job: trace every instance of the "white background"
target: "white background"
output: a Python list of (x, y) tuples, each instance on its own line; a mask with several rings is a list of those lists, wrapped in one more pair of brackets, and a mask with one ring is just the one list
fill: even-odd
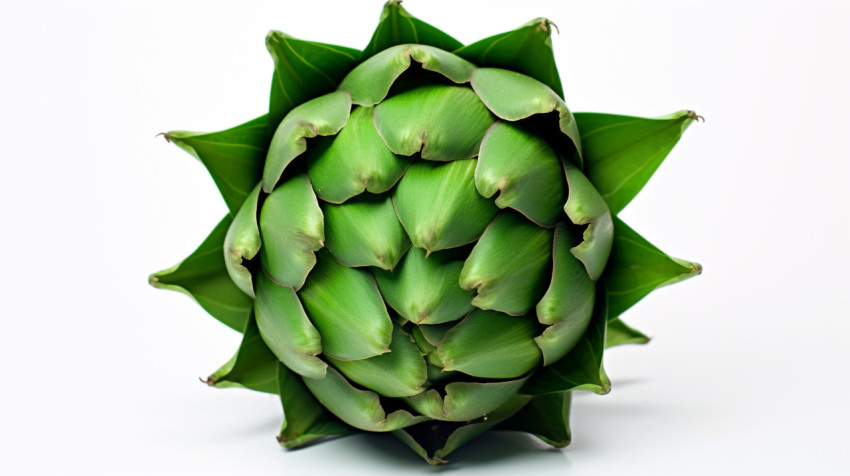
[[(358, 47), (367, 44), (383, 3), (322, 0), (315, 2), (128, 1), (122, 2), (4, 2), (0, 19), (0, 439), (0, 474), (61, 474), (423, 474), (435, 471), (391, 438), (351, 437), (296, 452), (284, 452), (274, 439), (282, 419), (276, 398), (246, 391), (209, 389), (197, 381), (229, 358), (240, 340), (184, 295), (149, 288), (146, 276), (187, 256), (226, 211), (202, 165), (154, 134), (169, 129), (219, 130), (259, 115), (265, 111), (272, 67), (262, 42), (267, 29), (279, 29), (301, 38)], [(456, 453), (449, 469), (471, 474), (723, 474), (848, 474), (848, 412), (850, 217), (848, 133), (850, 122), (850, 3), (842, 1), (781, 2), (699, 1), (612, 2), (407, 0), (407, 10), (468, 43), (546, 15), (561, 28), (553, 40), (569, 106), (574, 110), (654, 116), (688, 108), (706, 117), (706, 123), (694, 124), (640, 196), (621, 217), (669, 254), (703, 263), (704, 275), (654, 294), (624, 315), (627, 322), (655, 337), (649, 346), (617, 348), (605, 355), (614, 390), (608, 396), (578, 395), (573, 410), (573, 444), (564, 451), (541, 451), (531, 439), (503, 434), (488, 436)]]

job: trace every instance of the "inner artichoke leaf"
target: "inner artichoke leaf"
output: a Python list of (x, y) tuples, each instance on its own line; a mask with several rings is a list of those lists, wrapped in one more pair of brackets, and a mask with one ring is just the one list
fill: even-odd
[(579, 341), (565, 357), (533, 374), (520, 392), (525, 394), (536, 395), (575, 390), (589, 390), (598, 394), (607, 394), (610, 390), (610, 382), (603, 366), (603, 354), (605, 346), (605, 336), (608, 312), (607, 295), (604, 288), (604, 283), (596, 283), (603, 289), (597, 289), (593, 317), (584, 334)]
[(383, 193), (391, 189), (400, 179), (411, 162), (412, 157), (397, 156), (390, 151), (378, 134), (372, 119), (373, 107), (355, 107), (352, 111), (348, 123), (336, 136), (323, 138), (307, 150), (305, 157), (308, 167), (308, 173), (317, 196), (323, 200), (332, 203), (341, 203), (367, 190), (376, 194)]
[(568, 137), (581, 157), (582, 149), (578, 126), (573, 115), (559, 95), (546, 85), (529, 76), (505, 69), (493, 68), (479, 68), (473, 74), (471, 81), (471, 86), (491, 112), (503, 120), (515, 122), (537, 114), (545, 114), (556, 111), (558, 115), (558, 126), (561, 132)]
[(149, 283), (154, 287), (179, 291), (192, 297), (211, 315), (229, 327), (240, 332), (243, 330), (251, 312), (252, 300), (236, 286), (228, 274), (223, 255), (224, 240), (233, 218), (228, 214), (219, 223), (198, 248), (179, 264), (165, 270), (152, 274), (149, 278)]
[(459, 319), (472, 310), (473, 291), (463, 289), (459, 286), (458, 281), (463, 263), (450, 252), (434, 252), (426, 256), (426, 250), (414, 247), (408, 251), (395, 270), (389, 271), (374, 269), (372, 270), (385, 301), (403, 317), (416, 324), (439, 324)]
[(553, 230), (541, 228), (526, 220), (514, 212), (506, 211), (499, 214), (486, 229), (465, 262), (459, 278), (460, 286), (465, 289), (475, 289), (477, 293), (471, 304), (481, 309), (491, 309), (512, 315), (523, 315), (533, 308), (545, 291), (545, 282), (549, 276), (549, 272), (552, 250)]
[(566, 447), (570, 443), (571, 439), (569, 424), (569, 416), (571, 401), (571, 392), (558, 392), (554, 393), (534, 396), (531, 401), (527, 404), (517, 413), (501, 423), (496, 429), (500, 430), (517, 431), (530, 433), (547, 443), (558, 448)]
[(494, 121), (493, 116), (473, 91), (466, 86), (430, 85), (405, 91), (387, 99), (375, 108), (374, 121), (379, 134), (391, 151), (397, 154), (408, 156), (419, 152), (423, 160), (448, 161), (474, 157), (478, 154), (482, 138)]
[(327, 375), (321, 379), (303, 379), (304, 383), (321, 404), (344, 422), (356, 428), (367, 431), (383, 432), (397, 430), (429, 419), (424, 416), (416, 416), (405, 410), (397, 410), (387, 414), (382, 405), (378, 394), (372, 391), (359, 389), (350, 384), (335, 368), (329, 368)]
[(590, 277), (595, 281), (599, 278), (605, 268), (611, 252), (614, 235), (612, 216), (606, 203), (594, 186), (578, 168), (568, 162), (564, 162), (569, 191), (569, 197), (563, 209), (572, 222), (577, 225), (587, 225), (583, 235), (583, 241), (572, 248), (572, 254), (584, 264)]
[(618, 218), (614, 218), (615, 239), (604, 280), (609, 293), (609, 316), (613, 318), (618, 316), (656, 289), (699, 275), (702, 270), (701, 265), (668, 256), (641, 236)]
[(211, 133), (203, 133), (184, 131), (170, 131), (163, 134), (167, 141), (175, 144), (199, 160), (208, 170), (232, 215), (236, 213), (241, 205), (261, 178), (269, 137), (267, 124), (268, 120), (267, 114), (227, 130)]
[(320, 335), (307, 316), (293, 288), (279, 285), (273, 281), (263, 272), (259, 272), (256, 279), (256, 289), (255, 312), (256, 320), (261, 336), (275, 356), (288, 367), (299, 374), (309, 378), (321, 378), (326, 374), (327, 364), (317, 357), (322, 351)]
[(562, 172), (560, 159), (545, 141), (514, 124), (498, 121), (488, 131), (483, 139), (475, 173), (475, 184), (479, 193), (486, 198), (490, 198), (498, 192), (495, 204), (501, 208), (509, 207), (515, 209), (537, 224), (546, 227), (554, 226), (561, 214), (561, 210), (566, 198), (566, 183)]
[(404, 333), (399, 326), (394, 326), (390, 352), (366, 359), (345, 361), (328, 358), (331, 363), (350, 380), (385, 397), (405, 397), (421, 393), (428, 376), (426, 362), (417, 345), (410, 336)]
[(461, 446), (489, 430), (516, 413), (530, 400), (530, 396), (516, 395), (503, 405), (485, 417), (466, 424), (462, 424), (454, 422), (428, 422), (392, 432), (395, 436), (431, 465), (447, 463), (446, 457)]
[(619, 318), (615, 317), (608, 320), (606, 332), (606, 339), (605, 344), (606, 348), (628, 344), (645, 344), (649, 342), (650, 338), (641, 332), (627, 325)]
[(438, 345), (437, 351), (440, 358), (445, 364), (445, 370), (449, 371), (456, 370), (472, 376), (484, 378), (516, 378), (522, 376), (536, 366), (540, 360), (540, 350), (534, 342), (534, 335), (536, 331), (536, 320), (530, 317), (511, 316), (493, 311), (475, 310), (448, 332)]
[(205, 380), (208, 385), (221, 388), (234, 387), (243, 387), (262, 392), (274, 394), (278, 392), (277, 383), (277, 369), (278, 359), (266, 345), (261, 336), (253, 313), (246, 323), (239, 348), (234, 356)]
[(326, 356), (342, 360), (352, 360), (368, 358), (388, 352), (392, 337), (393, 325), (374, 279), (368, 271), (344, 266), (335, 261), (327, 251), (321, 251), (316, 255), (317, 263), (299, 294), (305, 309), (321, 335), (323, 352)]
[(230, 277), (237, 287), (250, 297), (254, 298), (253, 280), (251, 271), (245, 267), (243, 262), (253, 259), (258, 253), (262, 245), (259, 227), (257, 221), (257, 211), (260, 188), (259, 183), (244, 202), (235, 216), (225, 236), (223, 250), (225, 266)]
[(445, 396), (441, 395), (436, 389), (431, 389), (414, 396), (407, 397), (405, 401), (417, 412), (437, 420), (452, 421), (470, 421), (486, 416), (503, 405), (515, 395), (525, 382), (526, 378), (494, 382), (450, 382), (445, 387)]
[(283, 363), (278, 362), (277, 369), (277, 379), (280, 398), (283, 409), (284, 419), (278, 441), (288, 449), (299, 448), (329, 437), (342, 436), (357, 432), (357, 430), (346, 425), (326, 410), (322, 406), (304, 385), (300, 377), (287, 368)]
[(270, 31), (266, 37), (266, 46), (274, 62), (274, 71), (271, 89), (269, 111), (269, 126), (273, 132), (283, 118), (295, 107), (309, 100), (330, 92), (336, 88), (340, 81), (360, 60), (361, 52), (355, 49), (341, 46), (301, 40), (278, 31)]
[(420, 44), (405, 44), (391, 47), (373, 56), (354, 68), (340, 83), (339, 90), (350, 92), (353, 105), (372, 106), (384, 100), (395, 82), (410, 66), (412, 60), (421, 64), (423, 69), (439, 73), (457, 84), (470, 82), (475, 65), (444, 50)]
[(494, 204), (480, 195), (475, 188), (474, 179), (476, 159), (468, 159), (449, 162), (444, 164), (426, 161), (415, 161), (401, 180), (393, 193), (393, 203), (399, 219), (404, 227), (414, 246), (425, 249), (429, 252), (456, 247), (473, 242), (479, 238), (498, 210)]
[(512, 70), (534, 78), (548, 86), (560, 97), (564, 96), (553, 52), (551, 37), (551, 30), (554, 24), (546, 18), (537, 18), (514, 30), (489, 37), (455, 50), (455, 54), (470, 61), (479, 66), (501, 68)]
[(306, 173), (293, 177), (274, 190), (265, 200), (259, 215), (259, 226), (262, 238), (265, 245), (260, 251), (261, 262), (264, 268), (278, 283), (298, 289), (304, 284), (306, 278), (316, 261), (315, 252), (323, 247), (325, 237), (324, 218)]
[(462, 43), (435, 27), (409, 14), (401, 5), (401, 0), (390, 0), (385, 5), (382, 11), (379, 23), (363, 53), (363, 58), (368, 58), (384, 50), (396, 45), (411, 43), (432, 46), (449, 51), (462, 47)]
[(280, 123), (275, 132), (270, 143), (263, 171), (262, 187), (265, 192), (270, 193), (275, 187), (289, 163), (304, 152), (307, 148), (306, 138), (334, 135), (340, 131), (348, 121), (351, 108), (351, 99), (347, 92), (341, 91), (335, 91), (308, 101), (296, 107), (289, 112)]
[(352, 267), (372, 266), (392, 271), (410, 246), (410, 241), (396, 215), (390, 195), (360, 195), (340, 205), (325, 205), (324, 209), (325, 221), (326, 247), (342, 265)]
[(613, 214), (618, 214), (638, 193), (645, 185), (678, 141), (689, 125), (699, 117), (692, 111), (684, 110), (666, 116), (655, 118), (647, 118), (595, 113), (576, 113), (575, 117), (581, 132), (581, 141), (584, 152), (584, 171), (607, 202)]

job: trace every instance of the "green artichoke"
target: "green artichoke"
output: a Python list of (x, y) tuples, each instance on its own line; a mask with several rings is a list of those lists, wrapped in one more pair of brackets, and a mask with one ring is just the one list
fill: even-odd
[(636, 195), (696, 116), (691, 110), (653, 119), (593, 113), (571, 113), (565, 104), (551, 45), (551, 22), (538, 18), (520, 28), (465, 46), (436, 28), (409, 15), (396, 0), (388, 2), (370, 42), (363, 51), (300, 40), (273, 30), (265, 39), (275, 63), (269, 114), (218, 133), (169, 132), (164, 136), (204, 163), (230, 210), (199, 248), (181, 263), (149, 278), (152, 285), (186, 292), (216, 318), (244, 335), (236, 355), (206, 380), (215, 387), (239, 386), (280, 395), (285, 417), (279, 439), (286, 448), (297, 448), (322, 438), (361, 432), (391, 432), (430, 463), (441, 463), (452, 450), (491, 428), (528, 432), (559, 448), (570, 443), (568, 420), (571, 390), (607, 393), (611, 387), (602, 365), (603, 350), (616, 344), (647, 342), (647, 337), (620, 321), (619, 315), (651, 291), (701, 272), (699, 265), (666, 256), (615, 216)]

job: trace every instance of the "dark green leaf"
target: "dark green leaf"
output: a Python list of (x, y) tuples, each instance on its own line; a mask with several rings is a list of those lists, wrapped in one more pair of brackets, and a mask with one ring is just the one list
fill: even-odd
[(547, 443), (559, 448), (565, 447), (570, 443), (571, 439), (569, 424), (569, 417), (571, 398), (571, 392), (559, 392), (535, 396), (530, 402), (517, 413), (498, 426), (498, 430), (520, 431), (530, 433)]
[(211, 315), (226, 325), (240, 332), (244, 329), (251, 312), (252, 300), (234, 284), (227, 271), (224, 259), (223, 246), (227, 231), (232, 221), (231, 216), (225, 216), (198, 248), (190, 256), (174, 267), (152, 274), (149, 279), (150, 284), (158, 288), (169, 289), (185, 293), (196, 300)]
[(401, 0), (390, 0), (385, 5), (381, 15), (379, 23), (369, 43), (363, 52), (363, 59), (368, 58), (392, 46), (408, 43), (434, 46), (444, 50), (451, 51), (463, 46), (460, 42), (438, 29), (410, 15), (401, 5)]
[(628, 344), (645, 344), (649, 342), (650, 338), (639, 331), (630, 327), (618, 318), (609, 319), (607, 324), (606, 341), (606, 348)]
[(278, 360), (264, 342), (261, 336), (253, 315), (250, 316), (243, 331), (243, 338), (236, 355), (214, 373), (207, 378), (206, 383), (216, 387), (244, 387), (257, 391), (274, 394), (278, 392), (277, 371)]
[(221, 132), (203, 133), (184, 131), (171, 131), (163, 135), (167, 140), (174, 143), (201, 161), (208, 170), (232, 215), (234, 215), (261, 178), (263, 165), (269, 140), (267, 124), (269, 116), (265, 115), (241, 125)]

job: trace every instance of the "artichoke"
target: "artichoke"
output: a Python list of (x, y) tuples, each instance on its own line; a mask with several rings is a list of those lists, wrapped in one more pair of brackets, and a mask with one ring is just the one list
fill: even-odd
[(461, 445), (491, 428), (528, 432), (557, 447), (568, 445), (570, 392), (585, 389), (604, 395), (611, 387), (601, 362), (604, 348), (620, 344), (647, 342), (647, 337), (623, 323), (618, 316), (652, 290), (700, 273), (699, 265), (666, 256), (615, 216), (636, 195), (697, 115), (688, 110), (653, 119), (594, 113), (572, 113), (565, 104), (550, 40), (552, 22), (538, 18), (520, 28), (465, 46), (436, 28), (408, 14), (396, 0), (388, 2), (369, 44), (363, 51), (296, 39), (274, 30), (265, 38), (275, 66), (268, 114), (219, 133), (167, 132), (164, 137), (198, 158), (210, 173), (230, 211), (195, 252), (177, 266), (150, 276), (151, 285), (186, 292), (219, 321), (244, 334), (236, 355), (205, 381), (215, 387), (239, 386), (280, 395), (285, 419), (278, 441), (290, 449), (329, 437), (361, 432), (391, 432), (428, 462), (436, 464)]

